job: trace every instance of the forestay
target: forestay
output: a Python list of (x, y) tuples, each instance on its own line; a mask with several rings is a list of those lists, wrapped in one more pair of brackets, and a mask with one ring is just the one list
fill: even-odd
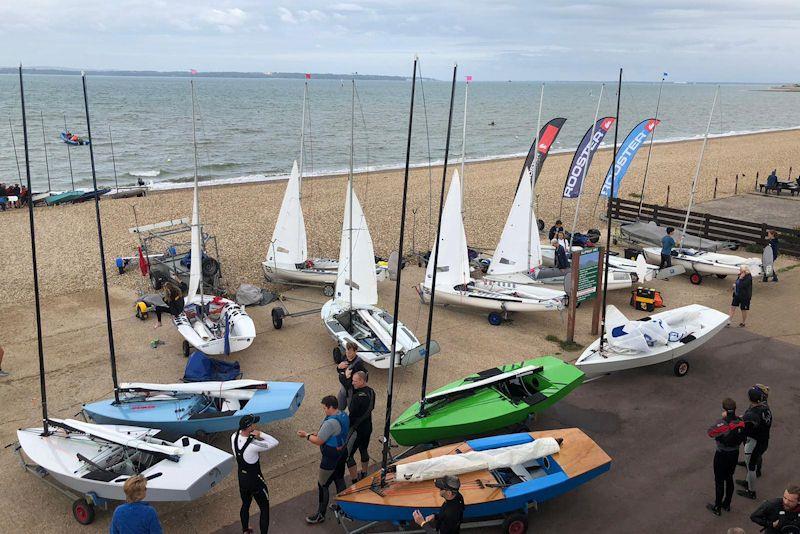
[(497, 247), (488, 270), (488, 275), (506, 274), (524, 272), (541, 265), (542, 259), (540, 240), (532, 205), (532, 192), (530, 171), (525, 169), (523, 178), (517, 190), (513, 204)]
[(294, 269), (297, 264), (303, 262), (307, 259), (307, 239), (300, 197), (300, 174), (295, 160), (287, 185), (268, 251), (266, 260), (269, 265), (285, 269)]
[[(375, 258), (373, 244), (362, 209), (355, 192), (348, 189), (346, 199), (341, 239), (335, 301), (344, 306), (349, 306), (351, 302), (351, 291), (352, 287), (352, 303), (353, 307), (362, 306), (374, 306), (378, 303), (377, 288), (377, 278), (375, 268)], [(350, 257), (352, 240), (352, 258)], [(353, 227), (349, 226), (351, 219)], [(352, 263), (352, 274), (350, 271)]]
[(435, 243), (428, 262), (425, 279), (425, 286), (431, 288), (433, 277), (433, 266), (436, 249), (439, 248), (438, 262), (437, 285), (441, 290), (452, 290), (455, 286), (468, 284), (471, 280), (469, 272), (469, 266), (466, 237), (461, 214), (461, 191), (460, 178), (457, 170), (455, 170), (451, 182), (442, 215), (442, 221), (439, 242)]

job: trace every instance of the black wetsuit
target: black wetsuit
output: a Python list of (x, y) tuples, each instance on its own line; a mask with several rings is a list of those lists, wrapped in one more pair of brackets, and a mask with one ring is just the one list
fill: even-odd
[(445, 500), (440, 509), (439, 513), (435, 514), (433, 521), (425, 525), (425, 530), (442, 534), (460, 534), (460, 528), (463, 517), (465, 506), (463, 496), (457, 492), (454, 498), (450, 500)]
[(347, 460), (347, 464), (350, 468), (356, 465), (355, 457), (356, 451), (360, 452), (361, 460), (363, 464), (369, 461), (368, 447), (373, 427), (371, 415), (375, 404), (375, 392), (370, 387), (365, 385), (364, 387), (353, 390), (348, 408), (351, 438), (348, 440), (349, 450), (349, 454)]
[(745, 439), (744, 430), (745, 424), (742, 419), (733, 413), (728, 413), (725, 417), (717, 421), (708, 431), (708, 436), (716, 440), (716, 450), (713, 462), (713, 466), (715, 485), (715, 508), (730, 508), (732, 498), (734, 490), (734, 475), (738, 460), (740, 446)]
[[(763, 502), (759, 507), (750, 517), (751, 521), (763, 527), (764, 534), (779, 534), (783, 532), (782, 528), (791, 525), (796, 525), (800, 528), (800, 511), (784, 511), (782, 498), (768, 500)], [(774, 521), (780, 520), (778, 528), (773, 527)], [(786, 529), (786, 532), (798, 532)]]
[(238, 434), (234, 440), (234, 449), (238, 470), (239, 487), (242, 504), (240, 511), (240, 518), (243, 532), (249, 527), (249, 511), (252, 500), (256, 501), (260, 511), (260, 518), (259, 522), (261, 533), (266, 534), (269, 529), (269, 496), (267, 486), (262, 474), (259, 462), (251, 464), (244, 461), (244, 452), (254, 439), (252, 435), (248, 437), (243, 447), (239, 448), (238, 443)]
[(747, 466), (748, 472), (748, 489), (753, 492), (756, 473), (760, 474), (763, 461), (763, 454), (767, 450), (769, 443), (770, 431), (773, 418), (771, 410), (766, 402), (762, 402), (748, 408), (743, 417), (745, 424), (745, 432), (748, 439), (755, 440), (754, 446), (750, 452)]

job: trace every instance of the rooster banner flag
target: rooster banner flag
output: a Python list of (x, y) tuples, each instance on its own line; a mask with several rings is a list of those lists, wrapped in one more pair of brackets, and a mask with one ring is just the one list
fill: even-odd
[[(518, 181), (522, 181), (526, 168), (534, 178), (534, 185), (541, 171), (543, 165), (551, 147), (554, 143), (563, 126), (567, 118), (553, 118), (542, 127), (537, 138), (533, 142), (528, 153)], [(538, 152), (538, 162), (536, 165), (535, 174), (533, 169), (537, 154)]]
[(615, 117), (605, 117), (598, 120), (595, 125), (587, 130), (574, 155), (566, 181), (563, 193), (563, 198), (576, 198), (580, 196), (584, 179), (587, 174), (594, 155), (615, 120)]
[[(620, 146), (615, 163), (614, 197), (618, 196), (619, 186), (639, 148), (643, 145), (648, 137), (660, 122), (659, 120), (651, 118), (643, 121), (633, 128)], [(609, 167), (599, 196), (608, 197), (611, 193), (611, 188), (612, 167)]]

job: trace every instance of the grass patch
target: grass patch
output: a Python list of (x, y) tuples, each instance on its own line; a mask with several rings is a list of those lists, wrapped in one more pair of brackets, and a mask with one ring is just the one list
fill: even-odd
[(547, 341), (558, 344), (562, 350), (568, 352), (572, 352), (580, 350), (584, 348), (584, 346), (580, 344), (573, 341), (571, 342), (561, 339), (557, 336), (551, 334), (544, 337)]

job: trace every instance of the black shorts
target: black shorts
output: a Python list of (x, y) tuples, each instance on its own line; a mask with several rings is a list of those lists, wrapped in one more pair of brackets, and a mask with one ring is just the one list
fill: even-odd
[(738, 296), (734, 294), (731, 304), (732, 307), (739, 307), (741, 310), (746, 311), (750, 309), (750, 300), (740, 300)]

